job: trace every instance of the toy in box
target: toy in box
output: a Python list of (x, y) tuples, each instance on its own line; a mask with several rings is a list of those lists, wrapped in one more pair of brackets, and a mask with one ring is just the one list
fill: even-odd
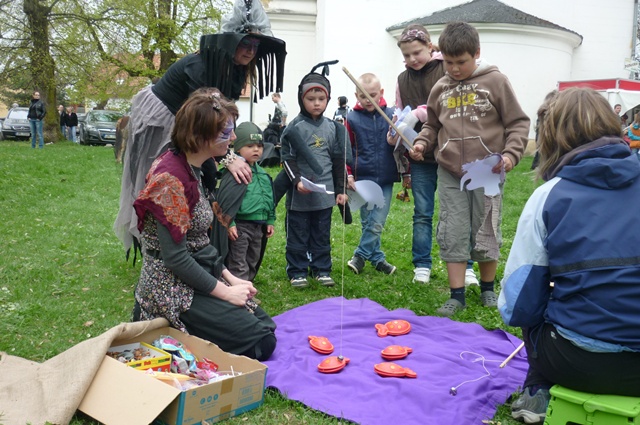
[(144, 342), (134, 343), (112, 347), (107, 351), (107, 356), (111, 357), (133, 368), (140, 370), (144, 370), (151, 369), (155, 371), (169, 372), (172, 358), (170, 354)]

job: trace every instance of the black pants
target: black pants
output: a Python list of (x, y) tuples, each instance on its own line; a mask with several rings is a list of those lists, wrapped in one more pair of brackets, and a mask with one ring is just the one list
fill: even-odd
[(546, 323), (540, 327), (522, 330), (529, 363), (529, 369), (525, 380), (524, 387), (535, 385), (549, 385), (558, 384), (579, 391), (600, 394), (610, 394), (640, 397), (640, 352), (598, 353), (583, 350), (561, 336), (552, 324)]
[(329, 275), (332, 269), (331, 248), (331, 242), (330, 238), (332, 207), (320, 210), (306, 211), (296, 211), (288, 210), (285, 218), (286, 234), (286, 248), (287, 274), (289, 279), (303, 277), (307, 277), (309, 273), (314, 277), (318, 276)]

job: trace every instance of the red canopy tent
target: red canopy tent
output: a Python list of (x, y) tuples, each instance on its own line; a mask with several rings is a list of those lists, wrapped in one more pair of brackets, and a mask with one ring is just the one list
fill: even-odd
[(558, 90), (561, 91), (570, 87), (589, 87), (601, 93), (608, 101), (612, 107), (616, 104), (621, 104), (623, 112), (627, 112), (640, 104), (640, 81), (614, 78), (614, 79), (585, 80), (573, 81), (562, 81), (558, 82)]

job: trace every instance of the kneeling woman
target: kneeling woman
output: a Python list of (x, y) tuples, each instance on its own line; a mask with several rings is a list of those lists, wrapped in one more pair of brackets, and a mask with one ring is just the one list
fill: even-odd
[(276, 347), (275, 322), (260, 308), (251, 301), (257, 291), (250, 282), (233, 276), (224, 266), (223, 259), (209, 242), (208, 232), (214, 216), (200, 178), (200, 168), (204, 161), (212, 157), (224, 155), (235, 136), (233, 131), (237, 108), (219, 97), (206, 94), (195, 94), (187, 100), (177, 114), (171, 137), (174, 148), (159, 156), (154, 162), (147, 176), (145, 186), (134, 203), (142, 238), (143, 254), (143, 266), (135, 294), (134, 320), (148, 320), (159, 317), (165, 317), (174, 328), (213, 342), (225, 351), (261, 360), (268, 359)]

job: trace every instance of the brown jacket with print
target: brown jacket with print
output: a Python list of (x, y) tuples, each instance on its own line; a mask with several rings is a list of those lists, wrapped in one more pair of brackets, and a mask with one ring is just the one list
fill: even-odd
[(485, 157), (490, 154), (497, 153), (507, 156), (512, 160), (514, 166), (518, 164), (526, 148), (530, 124), (530, 120), (519, 105), (512, 87), (507, 78), (494, 66), (481, 62), (478, 67), (469, 79), (462, 81), (453, 80), (448, 74), (441, 78), (432, 90), (427, 103), (428, 117), (414, 143), (424, 145), (426, 153), (434, 151), (438, 164), (457, 177), (463, 177), (462, 165)]

